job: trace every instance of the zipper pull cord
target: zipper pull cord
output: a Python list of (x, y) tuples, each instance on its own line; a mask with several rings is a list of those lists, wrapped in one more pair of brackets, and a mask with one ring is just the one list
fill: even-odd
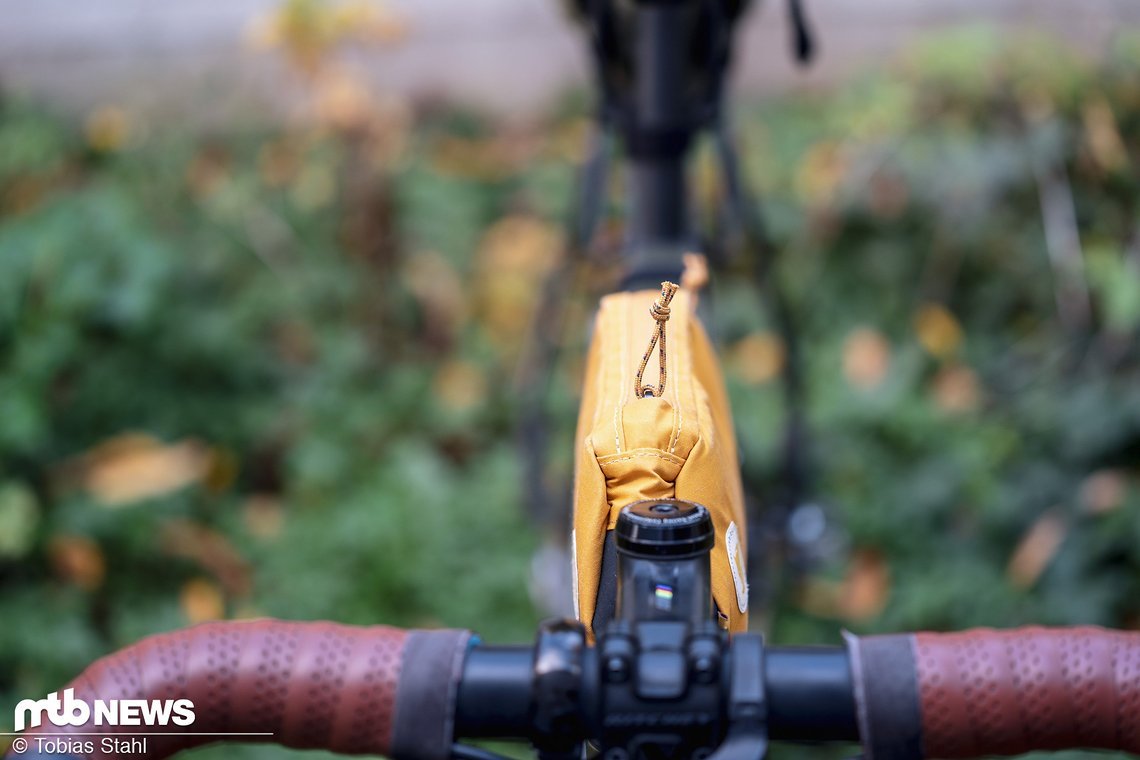
[[(660, 295), (650, 307), (650, 314), (655, 321), (654, 330), (637, 372), (634, 385), (635, 396), (639, 398), (652, 397), (663, 397), (667, 380), (666, 361), (666, 324), (670, 315), (669, 305), (679, 286), (671, 282), (663, 281)], [(659, 350), (659, 375), (657, 388), (643, 384), (643, 375), (655, 347)]]

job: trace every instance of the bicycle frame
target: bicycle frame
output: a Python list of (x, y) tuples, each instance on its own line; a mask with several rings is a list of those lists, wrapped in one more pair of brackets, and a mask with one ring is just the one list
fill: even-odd
[[(609, 619), (615, 598), (616, 562), (610, 539), (601, 537), (599, 522), (608, 511), (610, 530), (621, 506), (634, 499), (674, 497), (704, 502), (713, 510), (719, 534), (713, 573), (718, 616), (724, 626), (743, 631), (748, 612), (744, 501), (731, 415), (717, 359), (696, 311), (698, 286), (683, 289), (672, 309), (681, 358), (670, 355), (674, 387), (665, 391), (665, 344), (674, 280), (682, 283), (685, 254), (701, 248), (688, 209), (687, 164), (698, 134), (708, 129), (719, 137), (727, 187), (739, 190), (739, 179), (731, 169), (735, 159), (726, 139), (721, 101), (732, 32), (732, 6), (719, 0), (700, 3), (637, 2), (626, 6), (604, 2), (590, 2), (588, 18), (601, 97), (597, 119), (603, 135), (619, 134), (626, 158), (628, 224), (622, 250), (624, 293), (606, 296), (595, 320), (577, 431), (574, 497), (575, 611), (592, 633)], [(582, 195), (587, 245), (599, 194), (604, 191), (604, 158), (599, 152), (588, 163)], [(659, 335), (661, 339), (659, 400), (642, 400), (642, 376)], [(654, 336), (641, 363), (632, 397), (623, 379), (634, 375), (632, 343)], [(653, 334), (643, 310), (647, 308), (661, 330)], [(642, 422), (625, 422), (627, 411), (636, 419)], [(609, 142), (604, 139), (596, 143), (600, 152)]]
[[(606, 0), (585, 0), (581, 5), (590, 37), (599, 96), (598, 119), (602, 132), (619, 132), (626, 152), (628, 180), (626, 237), (622, 257), (626, 272), (623, 285), (626, 289), (655, 288), (663, 280), (678, 281), (683, 268), (682, 255), (699, 247), (690, 218), (686, 162), (695, 137), (702, 130), (718, 128), (722, 115), (721, 102), (733, 23), (743, 7), (723, 2), (637, 2), (627, 9)], [(604, 188), (604, 171), (587, 174), (583, 195), (588, 239), (596, 206), (592, 201)], [(694, 68), (691, 55), (703, 57), (699, 68)], [(605, 151), (607, 143), (599, 142), (597, 151)]]

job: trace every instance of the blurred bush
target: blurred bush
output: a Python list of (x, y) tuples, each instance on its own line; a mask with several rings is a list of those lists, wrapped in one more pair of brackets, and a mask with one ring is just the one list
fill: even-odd
[[(545, 138), (521, 148), (474, 117), (448, 112), (427, 118), (413, 133), (398, 104), (357, 123), (317, 110), (290, 124), (194, 137), (137, 123), (112, 105), (76, 126), (9, 99), (0, 106), (0, 535), (0, 689), (5, 703), (54, 688), (100, 654), (150, 633), (212, 618), (269, 615), (405, 625), (470, 625), (492, 640), (531, 636), (536, 617), (526, 590), (533, 538), (518, 503), (520, 477), (509, 435), (512, 361), (542, 276), (560, 253), (560, 230), (544, 216), (548, 193), (566, 195), (572, 170)], [(496, 158), (474, 164), (458, 140)]]
[[(323, 61), (341, 25), (290, 23), (319, 4), (294, 2), (258, 33), (265, 44), (289, 44), (314, 90), (295, 120), (202, 135), (139, 123), (111, 104), (77, 125), (14, 99), (0, 102), (0, 613), (0, 694), (5, 704), (55, 688), (98, 655), (144, 635), (211, 618), (262, 615), (369, 623), (473, 626), (489, 639), (527, 639), (538, 616), (527, 593), (530, 558), (539, 538), (526, 517), (512, 437), (515, 364), (532, 322), (541, 282), (563, 256), (559, 219), (570, 200), (581, 110), (526, 128), (506, 128), (473, 114), (380, 99)], [(889, 70), (833, 94), (781, 98), (739, 113), (749, 172), (760, 185), (781, 254), (775, 270), (805, 340), (816, 496), (840, 526), (818, 564), (782, 588), (768, 617), (777, 640), (835, 640), (839, 624), (861, 631), (1043, 622), (1140, 626), (1140, 178), (1140, 43), (1125, 40), (1097, 67), (1067, 57), (1048, 39), (1018, 44), (977, 32), (927, 45)], [(749, 481), (776, 489), (784, 344), (739, 278), (717, 283), (717, 312)], [(569, 430), (579, 366), (573, 355), (559, 372), (554, 401)], [(380, 19), (377, 36), (399, 37), (393, 21)]]
[[(832, 540), (832, 558), (785, 592), (772, 622), (778, 639), (835, 638), (836, 621), (860, 631), (1041, 623), (1140, 626), (1140, 183), (1140, 75), (1135, 38), (1123, 38), (1100, 66), (1076, 60), (1050, 39), (1010, 40), (977, 31), (947, 37), (917, 50), (887, 71), (833, 95), (793, 99), (750, 109), (745, 120), (751, 172), (767, 190), (768, 218), (780, 245), (777, 275), (791, 298), (806, 350), (817, 498), (843, 528)], [(752, 295), (742, 292), (722, 300), (737, 419), (753, 481), (776, 486), (782, 398), (773, 381), (784, 359), (781, 340), (771, 329), (756, 330)]]

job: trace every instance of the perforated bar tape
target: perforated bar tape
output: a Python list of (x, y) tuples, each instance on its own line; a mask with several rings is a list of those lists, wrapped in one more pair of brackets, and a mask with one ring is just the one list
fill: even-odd
[(860, 730), (868, 760), (898, 760), (916, 757), (956, 758), (1020, 754), (1032, 751), (1068, 748), (1111, 749), (1140, 753), (1140, 633), (1115, 631), (1094, 627), (1054, 628), (1029, 627), (1011, 630), (978, 629), (950, 634), (923, 633), (847, 639), (854, 677)]
[(295, 748), (319, 748), (346, 754), (384, 755), (402, 759), (442, 760), (450, 755), (455, 695), (470, 634), (466, 631), (409, 631), (385, 626), (355, 627), (324, 622), (305, 623), (260, 620), (203, 624), (186, 630), (150, 637), (94, 663), (67, 687), (75, 690), (73, 697), (87, 701), (119, 699), (192, 700), (195, 718), (191, 725), (154, 727), (95, 725), (57, 727), (49, 722), (21, 734), (25, 738), (82, 736), (95, 751), (79, 755), (85, 758), (112, 758), (118, 755), (104, 751), (101, 738), (127, 734), (146, 737), (148, 758), (163, 758), (187, 748), (216, 741), (269, 742)]

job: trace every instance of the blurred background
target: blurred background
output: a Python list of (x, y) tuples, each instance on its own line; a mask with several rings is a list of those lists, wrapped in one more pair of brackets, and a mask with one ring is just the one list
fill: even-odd
[[(491, 641), (528, 641), (539, 618), (569, 606), (562, 526), (547, 515), (567, 512), (572, 433), (590, 312), (610, 279), (621, 236), (621, 203), (613, 202), (576, 278), (544, 404), (554, 429), (542, 479), (556, 504), (535, 505), (515, 436), (542, 281), (568, 257), (565, 227), (593, 106), (585, 46), (558, 2), (374, 2), (370, 0), (216, 0), (177, 4), (0, 0), (0, 441), (0, 727), (17, 700), (55, 690), (96, 657), (145, 635), (207, 620), (256, 616), (474, 628)], [(806, 8), (820, 49), (810, 69), (793, 65), (783, 3), (758, 3), (739, 28), (733, 120), (778, 253), (769, 276), (786, 299), (803, 360), (804, 482), (791, 518), (753, 533), (791, 558), (758, 579), (755, 624), (778, 642), (839, 642), (838, 632), (1083, 623), (1140, 629), (1140, 6), (1124, 2), (933, 2), (814, 0)], [(771, 323), (755, 289), (731, 272), (714, 279), (713, 327), (722, 345), (749, 490), (761, 509), (785, 488), (787, 328)], [(711, 215), (720, 195), (708, 151), (694, 158), (694, 199)], [(204, 749), (198, 756), (268, 758), (291, 754), (270, 748)]]

